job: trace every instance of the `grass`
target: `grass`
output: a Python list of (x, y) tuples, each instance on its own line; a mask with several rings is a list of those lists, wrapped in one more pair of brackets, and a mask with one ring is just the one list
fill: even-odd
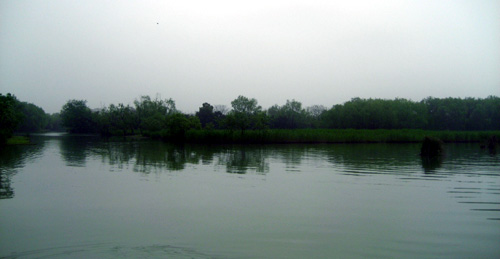
[(31, 144), (30, 139), (28, 137), (24, 136), (14, 136), (8, 139), (7, 138), (6, 144), (9, 145), (22, 145)]
[(253, 130), (245, 131), (243, 135), (240, 131), (218, 130), (191, 130), (186, 133), (186, 141), (193, 143), (403, 143), (420, 142), (427, 136), (440, 139), (445, 142), (481, 142), (493, 135), (500, 137), (500, 131), (432, 131), (408, 129), (388, 130), (379, 129), (375, 130), (335, 129), (295, 129), (291, 130), (279, 129), (274, 129), (270, 130)]

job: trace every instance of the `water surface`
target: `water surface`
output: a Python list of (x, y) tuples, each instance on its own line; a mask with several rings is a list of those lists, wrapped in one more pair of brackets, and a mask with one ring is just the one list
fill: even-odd
[(52, 134), (34, 137), (37, 146), (9, 146), (0, 151), (0, 257), (27, 258), (114, 258), (118, 257), (141, 258), (352, 258), (358, 257), (401, 258), (500, 258), (500, 156), (480, 149), (477, 144), (448, 144), (443, 159), (423, 160), (418, 156), (419, 144), (366, 144), (235, 146), (174, 146), (159, 142), (104, 141), (95, 137)]

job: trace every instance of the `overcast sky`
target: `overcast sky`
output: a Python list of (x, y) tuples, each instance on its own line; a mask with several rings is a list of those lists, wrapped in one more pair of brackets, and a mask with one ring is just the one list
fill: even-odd
[(57, 112), (68, 99), (86, 99), (91, 109), (119, 103), (131, 104), (142, 94), (173, 99), (182, 112), (195, 112), (203, 102), (228, 105), (239, 95), (257, 99), (264, 108), (285, 103), (287, 99), (295, 99), (307, 106), (318, 104), (329, 106), (343, 103), (354, 97), (392, 99), (398, 97), (419, 101), (426, 97), (475, 97), (500, 96), (500, 0), (445, 1), (441, 0), (391, 1), (271, 1), (102, 1), (45, 1), (1, 0), (0, 5), (0, 94), (13, 93), (19, 100), (34, 103), (50, 113)]

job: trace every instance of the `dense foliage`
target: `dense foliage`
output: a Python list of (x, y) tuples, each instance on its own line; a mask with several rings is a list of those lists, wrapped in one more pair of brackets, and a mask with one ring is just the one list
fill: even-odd
[(22, 132), (38, 132), (43, 130), (47, 128), (50, 120), (50, 115), (46, 114), (43, 109), (31, 103), (23, 102), (18, 102), (16, 109), (23, 114), (23, 118), (15, 131)]
[[(1, 135), (3, 142), (15, 131), (22, 132), (57, 131), (64, 129), (71, 133), (94, 133), (106, 136), (119, 135), (141, 135), (177, 141), (183, 140), (189, 131), (191, 138), (202, 131), (204, 136), (211, 136), (215, 138), (217, 134), (233, 135), (233, 131), (242, 136), (250, 130), (260, 130), (285, 129), (415, 129), (444, 131), (448, 130), (457, 131), (500, 130), (500, 98), (495, 96), (484, 98), (434, 98), (430, 97), (418, 102), (399, 98), (392, 100), (354, 98), (342, 104), (334, 105), (330, 109), (319, 105), (304, 108), (299, 101), (289, 100), (283, 105), (275, 105), (265, 110), (259, 105), (256, 99), (239, 96), (231, 102), (231, 109), (227, 109), (224, 105), (212, 105), (205, 102), (194, 115), (180, 113), (176, 108), (175, 102), (171, 99), (152, 98), (148, 96), (141, 96), (130, 105), (121, 104), (90, 110), (85, 100), (70, 100), (62, 107), (61, 112), (49, 115), (36, 105), (18, 101), (13, 95), (0, 95)], [(229, 133), (214, 132), (216, 130), (228, 130)]]
[(6, 143), (7, 138), (11, 137), (14, 132), (25, 133), (30, 133), (48, 131), (64, 131), (60, 115), (58, 113), (52, 114), (48, 114), (41, 108), (31, 103), (18, 101), (16, 97), (8, 93), (6, 96), (0, 94), (0, 143)]
[(23, 116), (17, 109), (18, 99), (17, 101), (16, 97), (10, 94), (4, 95), (0, 94), (0, 144), (4, 144), (8, 138), (10, 138), (18, 125), (21, 121)]
[[(167, 138), (183, 138), (188, 130), (195, 129), (213, 130), (218, 129), (236, 130), (243, 134), (248, 130), (273, 129), (300, 129), (313, 128), (336, 129), (414, 129), (437, 130), (500, 130), (500, 98), (493, 96), (484, 99), (468, 98), (427, 98), (419, 102), (399, 98), (392, 100), (354, 98), (343, 104), (335, 105), (329, 109), (319, 105), (303, 108), (301, 102), (294, 100), (288, 100), (283, 106), (275, 105), (264, 111), (256, 99), (240, 96), (231, 102), (232, 109), (228, 112), (223, 112), (208, 103), (204, 103), (194, 115), (181, 114), (175, 107), (175, 102), (171, 99), (163, 100), (159, 98), (152, 99), (148, 96), (142, 96), (134, 102), (134, 107), (122, 104), (112, 105), (95, 112), (93, 117), (100, 133), (104, 135), (120, 135), (139, 134)], [(86, 108), (87, 112), (91, 109)], [(73, 102), (69, 101), (67, 105)]]
[(214, 109), (216, 108), (208, 103), (203, 103), (198, 112), (196, 112), (196, 116), (200, 121), (202, 127), (207, 129), (220, 128), (218, 129), (223, 128), (222, 118), (224, 117), (223, 111), (218, 111)]
[(282, 106), (275, 105), (269, 108), (266, 114), (269, 116), (270, 128), (292, 129), (301, 128), (306, 128), (311, 127), (311, 116), (306, 110), (302, 108), (302, 104), (300, 102), (293, 100), (291, 101), (287, 100), (286, 104)]
[(61, 114), (62, 121), (64, 126), (68, 128), (70, 133), (95, 133), (95, 128), (96, 122), (93, 117), (92, 112), (89, 107), (86, 106), (86, 101), (82, 100), (70, 100), (62, 107)]
[(233, 108), (228, 114), (225, 119), (225, 124), (227, 128), (232, 129), (241, 130), (242, 135), (245, 130), (252, 129), (262, 129), (266, 127), (266, 114), (262, 111), (262, 107), (258, 105), (257, 100), (253, 98), (251, 99), (243, 96), (239, 96), (239, 97), (231, 102), (232, 108)]

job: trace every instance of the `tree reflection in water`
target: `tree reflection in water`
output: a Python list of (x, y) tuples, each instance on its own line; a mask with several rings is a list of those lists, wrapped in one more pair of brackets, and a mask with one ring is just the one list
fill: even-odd
[[(418, 156), (420, 144), (399, 145), (395, 144), (368, 144), (288, 145), (174, 145), (156, 141), (148, 141), (106, 140), (93, 136), (76, 136), (60, 135), (54, 144), (59, 146), (59, 152), (66, 166), (85, 167), (88, 160), (97, 160), (110, 165), (110, 171), (117, 171), (128, 170), (145, 174), (184, 170), (189, 165), (211, 165), (225, 167), (225, 172), (233, 174), (244, 174), (248, 173), (267, 174), (270, 170), (270, 164), (277, 160), (285, 165), (285, 170), (290, 171), (301, 169), (301, 163), (312, 163), (317, 166), (339, 168), (340, 173), (349, 175), (362, 176), (377, 174), (396, 174), (403, 177), (415, 177), (415, 168), (421, 167), (426, 177), (447, 177), (440, 172), (443, 165), (443, 157), (430, 158)], [(5, 199), (14, 197), (14, 191), (11, 185), (11, 177), (17, 169), (24, 166), (26, 160), (37, 156), (49, 140), (45, 139), (32, 146), (10, 146), (0, 149), (0, 198)], [(447, 165), (452, 161), (460, 161), (464, 159), (474, 160), (492, 158), (481, 152), (472, 152), (470, 147), (462, 145), (455, 148), (451, 145), (446, 155)]]
[(209, 153), (205, 150), (198, 151), (189, 146), (167, 144), (162, 142), (156, 141), (126, 142), (112, 142), (104, 142), (97, 146), (94, 146), (91, 154), (98, 157), (104, 162), (108, 163), (113, 167), (119, 170), (130, 168), (135, 172), (147, 174), (154, 172), (169, 171), (177, 171), (185, 169), (186, 164), (196, 164), (200, 161), (212, 161), (213, 154)]
[(430, 174), (435, 172), (441, 167), (443, 160), (443, 156), (439, 155), (435, 155), (437, 156), (421, 156), (421, 160), (422, 166), (423, 169), (426, 174)]
[[(299, 167), (305, 157), (323, 162), (341, 165), (346, 169), (345, 174), (365, 175), (378, 172), (395, 172), (405, 174), (411, 173), (404, 170), (418, 164), (418, 145), (410, 149), (406, 146), (391, 145), (353, 144), (313, 145), (273, 145), (271, 149), (267, 146), (247, 145), (234, 145), (230, 146), (218, 145), (176, 145), (155, 141), (94, 141), (90, 139), (74, 138), (66, 138), (61, 141), (61, 153), (68, 166), (85, 166), (85, 162), (89, 155), (111, 165), (116, 170), (121, 170), (129, 168), (135, 172), (147, 174), (154, 172), (171, 171), (177, 171), (185, 169), (188, 164), (196, 165), (196, 164), (224, 166), (227, 173), (240, 174), (251, 172), (262, 174), (269, 172), (269, 159), (277, 159), (285, 163), (287, 171), (292, 171)], [(421, 160), (422, 165), (426, 171), (433, 170), (431, 166), (440, 164), (429, 164)], [(407, 154), (412, 151), (416, 154)]]
[(40, 144), (26, 146), (22, 145), (12, 146), (7, 146), (0, 148), (0, 199), (9, 199), (14, 197), (14, 190), (11, 185), (11, 180), (12, 176), (16, 174), (18, 170), (24, 166), (26, 162), (37, 157), (41, 153), (44, 148), (44, 142), (38, 143)]
[[(443, 158), (432, 159), (420, 158), (419, 153), (420, 144), (345, 144), (311, 145), (304, 144), (274, 145), (175, 145), (157, 141), (126, 141), (122, 139), (115, 141), (106, 141), (93, 137), (69, 137), (60, 138), (60, 150), (61, 156), (68, 166), (84, 167), (88, 158), (97, 159), (112, 166), (111, 171), (129, 170), (146, 174), (167, 171), (178, 171), (186, 169), (186, 165), (205, 165), (224, 166), (227, 173), (242, 174), (253, 172), (260, 174), (265, 174), (269, 172), (270, 159), (276, 159), (285, 164), (285, 170), (292, 171), (301, 166), (304, 161), (342, 168), (342, 173), (352, 175), (361, 176), (375, 174), (397, 174), (403, 176), (415, 176), (415, 166), (420, 167), (425, 174), (433, 173), (442, 167)], [(453, 152), (453, 157), (462, 156), (459, 149)], [(1, 183), (8, 183), (4, 175)]]
[(246, 174), (249, 170), (253, 170), (257, 173), (262, 174), (266, 174), (269, 170), (269, 165), (265, 158), (269, 156), (266, 151), (267, 149), (257, 147), (247, 146), (239, 146), (236, 148), (227, 149), (216, 154), (219, 158), (219, 165), (226, 165), (226, 172), (234, 174)]
[(346, 174), (358, 176), (377, 174), (388, 174), (411, 175), (416, 172), (412, 169), (419, 164), (418, 158), (419, 146), (415, 144), (400, 145), (396, 144), (336, 144), (326, 149), (326, 155), (328, 160), (332, 163), (342, 165)]
[[(303, 158), (307, 153), (311, 154), (318, 153), (314, 151), (314, 147), (301, 145), (294, 145), (290, 146), (284, 145), (276, 146), (275, 154), (277, 159), (280, 159), (286, 166), (286, 171), (298, 171), (300, 167), (301, 162)], [(308, 152), (313, 151), (310, 153)]]
[(270, 155), (266, 148), (255, 146), (181, 145), (176, 145), (155, 141), (94, 141), (68, 138), (62, 140), (60, 145), (62, 157), (68, 166), (85, 166), (87, 160), (89, 156), (99, 160), (112, 166), (113, 170), (123, 170), (129, 168), (136, 172), (147, 174), (154, 172), (171, 171), (177, 171), (184, 170), (189, 163), (193, 165), (200, 164), (207, 165), (212, 164), (225, 166), (228, 173), (246, 174), (249, 171), (254, 171), (263, 175), (269, 171), (269, 166), (265, 159)]
[(87, 157), (93, 145), (99, 142), (99, 138), (95, 136), (77, 135), (67, 135), (58, 139), (59, 141), (61, 158), (65, 161), (67, 166), (81, 167), (85, 167)]
[(3, 167), (1, 170), (0, 168), (0, 199), (6, 199), (13, 198), (14, 196), (14, 191), (12, 187), (11, 188), (11, 183), (10, 179), (11, 175), (4, 171)]

